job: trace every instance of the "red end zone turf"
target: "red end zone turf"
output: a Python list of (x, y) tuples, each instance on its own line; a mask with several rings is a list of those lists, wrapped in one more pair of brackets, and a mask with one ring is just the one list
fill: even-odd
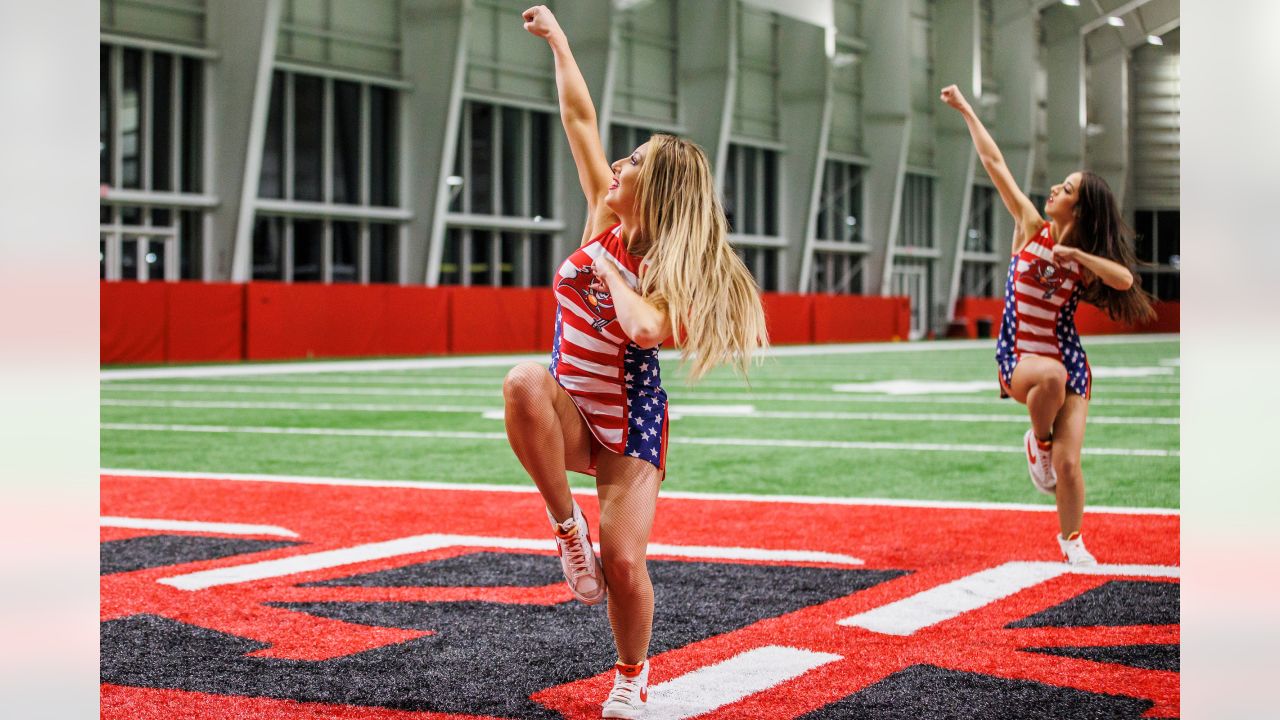
[[(596, 717), (611, 680), (612, 651), (602, 608), (575, 604), (560, 581), (540, 499), (533, 493), (220, 480), (102, 476), (103, 522), (102, 537), (102, 714), (103, 718), (322, 717), (436, 720), (484, 717)], [(1086, 535), (1106, 574), (1065, 574), (1056, 554), (1053, 512), (662, 499), (651, 541), (661, 550), (650, 564), (659, 604), (654, 633), (651, 710), (665, 717), (776, 718), (912, 715), (923, 720), (969, 707), (974, 718), (1010, 712), (1014, 698), (1032, 699), (1047, 714), (1073, 711), (1124, 717), (1177, 717), (1179, 710), (1177, 582), (1179, 520), (1176, 515), (1088, 514)], [(795, 669), (749, 667), (759, 649), (781, 649), (803, 665)], [(270, 526), (232, 531), (157, 524), (159, 520)], [(740, 671), (712, 697), (698, 685), (727, 667)], [(594, 529), (599, 512), (593, 496), (579, 499)], [(734, 682), (758, 670), (763, 680)]]

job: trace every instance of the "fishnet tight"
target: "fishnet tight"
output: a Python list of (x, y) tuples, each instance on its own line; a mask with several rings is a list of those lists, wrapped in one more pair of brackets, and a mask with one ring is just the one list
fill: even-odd
[[(654, 517), (662, 474), (650, 463), (597, 447), (597, 484), (601, 513), (596, 535), (601, 545), (601, 558), (608, 587), (608, 613), (620, 661), (631, 664), (642, 663), (647, 656), (653, 617), (653, 592), (645, 560), (647, 544)], [(572, 515), (572, 501), (566, 471), (586, 472), (590, 464), (592, 446), (596, 442), (570, 397), (541, 365), (523, 362), (508, 373), (504, 386), (506, 431), (513, 451), (538, 488), (553, 516), (560, 522)]]

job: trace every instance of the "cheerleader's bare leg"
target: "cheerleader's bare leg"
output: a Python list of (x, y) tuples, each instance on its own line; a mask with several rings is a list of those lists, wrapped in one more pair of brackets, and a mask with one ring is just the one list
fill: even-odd
[(504, 383), (505, 422), (508, 438), (513, 451), (538, 488), (551, 515), (559, 522), (569, 519), (573, 514), (573, 503), (566, 471), (584, 472), (589, 468), (592, 437), (588, 428), (569, 395), (557, 384), (545, 367), (536, 363), (522, 363), (514, 367), (508, 374)]
[(647, 571), (646, 554), (663, 473), (651, 463), (632, 457), (603, 451), (598, 455), (597, 484), (601, 512), (599, 535), (604, 572), (609, 581), (608, 613), (620, 661), (627, 664), (640, 664), (646, 660), (652, 626), (654, 602), (653, 588)]
[(1047, 440), (1052, 436), (1056, 419), (1066, 399), (1067, 372), (1062, 363), (1055, 359), (1033, 355), (1023, 355), (1014, 370), (1010, 389), (1012, 397), (1027, 406), (1033, 430), (1038, 439)]
[(1055, 495), (1062, 537), (1066, 538), (1081, 530), (1085, 500), (1084, 480), (1081, 465), (1081, 456), (1089, 401), (1074, 393), (1069, 393), (1053, 425), (1054, 440), (1052, 451), (1052, 460), (1057, 479)]

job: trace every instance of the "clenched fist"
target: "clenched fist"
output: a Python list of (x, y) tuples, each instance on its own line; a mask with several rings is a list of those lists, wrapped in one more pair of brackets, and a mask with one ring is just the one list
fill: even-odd
[(550, 39), (553, 35), (563, 33), (552, 11), (544, 5), (537, 5), (525, 10), (522, 15), (525, 22), (524, 29), (534, 35), (540, 37)]
[(940, 99), (948, 105), (962, 112), (969, 108), (969, 104), (957, 86), (953, 84), (948, 86), (942, 90)]

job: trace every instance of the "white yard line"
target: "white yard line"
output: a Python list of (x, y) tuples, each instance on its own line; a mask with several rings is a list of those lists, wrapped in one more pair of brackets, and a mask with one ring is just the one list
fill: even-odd
[[(310, 386), (248, 384), (234, 385), (216, 384), (112, 383), (102, 386), (102, 393), (169, 393), (279, 395), (314, 395), (388, 397), (462, 397), (501, 398), (501, 391), (496, 387), (492, 390), (429, 388)], [(669, 396), (672, 401), (707, 400), (723, 403), (746, 403), (771, 401), (788, 402), (942, 404), (1015, 405), (992, 395), (983, 397), (963, 396), (916, 396), (868, 395), (849, 393), (739, 393), (683, 392), (675, 389)], [(1091, 405), (1159, 407), (1178, 407), (1179, 400), (1144, 398), (1104, 398), (1089, 401)]]
[(884, 634), (907, 636), (920, 630), (952, 619), (962, 614), (978, 609), (1028, 588), (1064, 574), (1110, 575), (1179, 578), (1179, 568), (1175, 566), (1131, 565), (1101, 565), (1090, 567), (1073, 567), (1060, 562), (1009, 562), (923, 591), (908, 597), (838, 621), (839, 625), (862, 628)]
[[(222, 567), (161, 578), (156, 582), (191, 591), (280, 577), (452, 547), (489, 548), (546, 551), (554, 550), (554, 542), (549, 538), (521, 538), (434, 534), (425, 534), (335, 549)], [(750, 560), (788, 563), (793, 562), (821, 562), (849, 565), (861, 565), (864, 561), (854, 557), (833, 553), (752, 548), (691, 546), (652, 544), (647, 547), (648, 555), (705, 559)]]
[[(161, 479), (171, 478), (213, 481), (260, 482), (348, 487), (387, 488), (434, 491), (498, 492), (532, 494), (539, 492), (532, 484), (508, 485), (402, 480), (285, 475), (114, 468), (99, 468), (101, 476)], [(1054, 505), (989, 502), (791, 495), (770, 495), (735, 493), (711, 493), (663, 490), (662, 498), (708, 501), (903, 507), (916, 508), (1056, 512)], [(1179, 509), (1128, 507), (1086, 506), (1087, 513), (1176, 516), (1181, 514)], [(595, 496), (595, 488), (573, 488), (574, 494)]]
[[(346, 373), (326, 374), (281, 375), (249, 379), (253, 384), (268, 387), (302, 383), (348, 386), (357, 387), (363, 385), (390, 385), (416, 387), (434, 387), (455, 385), (484, 387), (498, 389), (503, 385), (503, 377), (445, 376), (428, 374), (406, 375), (373, 375)], [(749, 392), (754, 389), (786, 389), (824, 391), (834, 385), (880, 381), (885, 379), (872, 377), (891, 370), (903, 371), (903, 367), (899, 365), (874, 372), (852, 372), (840, 377), (783, 380), (753, 379), (749, 384), (741, 380), (703, 379), (696, 384), (696, 388), (719, 388)], [(1176, 377), (1121, 377), (1122, 383), (1137, 386), (1177, 386), (1181, 381)], [(685, 388), (683, 381), (677, 376), (675, 381), (664, 385), (668, 391)], [(1112, 383), (1112, 379), (1095, 377), (1095, 384)], [(109, 389), (124, 381), (106, 381), (103, 387)], [(860, 364), (857, 370), (869, 370)], [(989, 383), (987, 390), (995, 384)]]
[[(446, 405), (278, 402), (266, 402), (102, 399), (101, 406), (167, 409), (291, 410), (310, 412), (444, 413), (477, 414), (486, 419), (504, 420), (503, 408)], [(801, 412), (756, 410), (750, 405), (700, 405), (686, 404), (670, 411), (671, 420), (676, 421), (686, 417), (719, 417), (735, 419), (837, 420), (893, 422), (942, 422), (1027, 424), (1027, 416), (1020, 414), (859, 413), (853, 412)], [(1104, 416), (1090, 416), (1087, 421), (1091, 424), (1150, 425), (1180, 425), (1179, 418)]]
[(176, 400), (136, 400), (102, 399), (99, 404), (106, 407), (125, 407), (189, 409), (270, 410), (289, 410), (315, 412), (374, 412), (459, 413), (481, 415), (496, 413), (501, 417), (502, 408), (474, 406), (426, 405), (403, 403), (372, 404), (362, 403), (322, 403), (258, 401), (254, 402), (199, 400), (192, 401)]
[(648, 720), (683, 720), (701, 715), (731, 704), (795, 678), (823, 665), (843, 659), (840, 655), (782, 646), (765, 646), (745, 652), (713, 665), (702, 667), (651, 687), (644, 717)]
[[(176, 432), (226, 434), (253, 434), (427, 439), (507, 440), (506, 433), (457, 431), (440, 431), (401, 429), (201, 425), (125, 423), (101, 423), (102, 430), (142, 432)], [(997, 445), (912, 443), (857, 441), (792, 440), (768, 438), (727, 438), (679, 437), (670, 439), (673, 444), (725, 446), (807, 448), (820, 449), (918, 451), (1020, 454), (1024, 451), (1020, 446)], [(1082, 452), (1087, 455), (1162, 457), (1178, 457), (1181, 453), (1176, 450), (1085, 447)]]
[[(548, 353), (490, 356), (414, 358), (393, 360), (366, 360), (268, 363), (117, 369), (100, 370), (101, 380), (219, 377), (341, 372), (369, 372), (509, 366), (524, 361), (546, 361)], [(932, 352), (955, 350), (988, 349), (993, 347), (994, 339), (913, 343), (896, 342), (774, 347), (759, 353), (762, 357), (781, 357)], [(1086, 337), (1085, 345), (1143, 344), (1179, 341), (1177, 333), (1156, 335), (1119, 335)], [(678, 351), (665, 350), (660, 355), (660, 361), (678, 360)]]
[(271, 535), (287, 537), (298, 537), (298, 533), (282, 527), (270, 525), (162, 519), (124, 517), (114, 516), (101, 516), (100, 527), (149, 530), (248, 535)]

